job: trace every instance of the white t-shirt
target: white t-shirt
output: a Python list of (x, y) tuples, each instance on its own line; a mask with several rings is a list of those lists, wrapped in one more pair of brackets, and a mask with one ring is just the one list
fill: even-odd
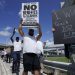
[(5, 47), (4, 50), (4, 55), (8, 54), (7, 53)]
[(21, 41), (17, 42), (18, 41), (14, 41), (14, 51), (21, 51), (21, 46), (22, 48), (21, 44)]
[(35, 37), (27, 36), (25, 36), (23, 42), (23, 53), (35, 53), (35, 55), (37, 51), (36, 50), (36, 41)]
[(42, 53), (43, 55), (43, 43), (41, 41), (37, 41), (36, 50), (37, 48), (37, 54), (38, 54)]

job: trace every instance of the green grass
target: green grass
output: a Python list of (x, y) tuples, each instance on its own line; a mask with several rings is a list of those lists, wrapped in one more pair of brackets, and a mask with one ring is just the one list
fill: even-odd
[(69, 61), (70, 60), (65, 57), (46, 57), (46, 60), (55, 61), (64, 62), (68, 63)]

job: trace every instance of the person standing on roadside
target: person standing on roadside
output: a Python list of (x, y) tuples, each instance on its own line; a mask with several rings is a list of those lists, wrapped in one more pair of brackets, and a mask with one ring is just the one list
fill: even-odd
[(6, 58), (6, 62), (9, 63), (11, 62), (11, 48), (9, 47), (7, 48), (6, 49), (6, 53), (7, 51)]
[(43, 67), (44, 55), (43, 46), (44, 46), (42, 42), (43, 41), (38, 40), (37, 43), (37, 47), (36, 45), (37, 49), (36, 47), (37, 51), (37, 54), (39, 58), (41, 67), (41, 75), (43, 75), (44, 65)]
[(13, 38), (13, 37), (15, 33), (15, 29), (14, 27), (13, 33), (10, 39), (11, 39), (12, 42), (14, 47), (13, 53), (12, 56), (13, 54), (13, 59), (12, 72), (13, 73), (19, 72), (20, 66), (20, 59), (21, 47), (21, 40), (19, 40), (19, 37), (16, 37), (15, 41)]
[(35, 38), (34, 34), (34, 30), (33, 29), (29, 29), (28, 34), (28, 36), (26, 36), (26, 33), (25, 35), (22, 29), (23, 23), (24, 25), (23, 20), (21, 20), (18, 30), (20, 34), (23, 38), (23, 64), (24, 70), (22, 75), (28, 75), (28, 71), (30, 71), (34, 73), (34, 75), (40, 75), (41, 73), (40, 72), (41, 66), (40, 68), (40, 63), (39, 59), (37, 55), (36, 43), (39, 39), (40, 41), (40, 39), (42, 35), (41, 28), (39, 24), (35, 24), (39, 27), (38, 28), (39, 35)]

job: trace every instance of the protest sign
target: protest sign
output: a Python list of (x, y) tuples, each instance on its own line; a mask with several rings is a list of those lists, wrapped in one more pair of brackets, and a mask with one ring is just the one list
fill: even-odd
[(75, 5), (67, 7), (60, 9), (62, 10), (54, 11), (52, 14), (53, 29), (54, 28), (55, 28), (54, 37), (54, 43), (57, 44), (71, 43), (75, 43)]
[(22, 3), (22, 16), (23, 20), (25, 23), (25, 25), (30, 26), (35, 26), (36, 23), (39, 23), (39, 3), (37, 2), (32, 2), (28, 3)]

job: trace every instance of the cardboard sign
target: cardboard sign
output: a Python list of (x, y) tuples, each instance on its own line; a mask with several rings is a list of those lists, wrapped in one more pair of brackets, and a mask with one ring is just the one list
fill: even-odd
[(39, 3), (37, 2), (31, 2), (29, 3), (22, 3), (22, 17), (25, 23), (25, 25), (31, 25), (29, 26), (34, 25), (36, 24), (34, 23), (39, 23)]
[(55, 27), (54, 38), (54, 43), (57, 44), (71, 43), (75, 43), (75, 5), (67, 7), (60, 9), (62, 10), (56, 11), (54, 11), (52, 15), (53, 27), (54, 29)]

